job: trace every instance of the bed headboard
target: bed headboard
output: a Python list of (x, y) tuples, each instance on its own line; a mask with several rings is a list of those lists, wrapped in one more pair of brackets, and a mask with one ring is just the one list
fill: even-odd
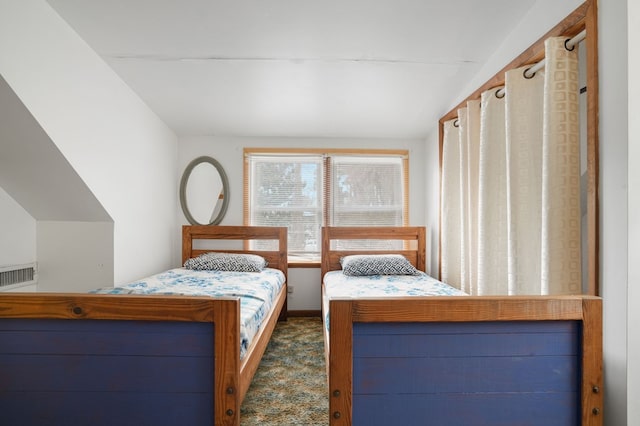
[[(287, 248), (287, 227), (281, 227), (249, 226), (219, 226), (197, 225), (193, 226), (185, 225), (182, 230), (182, 264), (188, 259), (199, 255), (208, 252), (247, 253), (260, 255), (267, 260), (269, 267), (282, 270), (287, 278), (288, 267)], [(235, 240), (244, 242), (244, 249), (198, 249), (194, 247), (194, 243), (199, 240)], [(248, 243), (253, 240), (273, 240), (277, 241), (277, 249), (273, 250), (263, 250), (259, 249), (251, 250), (248, 249)]]
[[(322, 244), (321, 277), (328, 271), (341, 270), (340, 258), (347, 255), (356, 254), (403, 254), (418, 270), (425, 271), (426, 261), (426, 227), (322, 227)], [(338, 240), (371, 240), (375, 241), (396, 240), (403, 242), (403, 249), (397, 250), (378, 250), (374, 249), (362, 250), (343, 250), (332, 248), (332, 242)]]

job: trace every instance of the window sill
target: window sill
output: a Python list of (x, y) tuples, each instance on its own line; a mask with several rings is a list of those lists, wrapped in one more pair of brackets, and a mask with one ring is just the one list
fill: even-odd
[(320, 258), (316, 257), (310, 258), (312, 257), (292, 256), (290, 255), (288, 258), (288, 268), (319, 268), (321, 263)]

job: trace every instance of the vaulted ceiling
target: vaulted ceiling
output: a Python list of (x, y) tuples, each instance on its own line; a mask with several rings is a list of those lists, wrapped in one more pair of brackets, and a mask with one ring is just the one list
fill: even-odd
[(172, 0), (48, 0), (53, 8), (178, 135), (230, 135), (340, 137), (424, 137), (459, 94), (462, 85), (476, 72), (533, 5), (536, 0), (322, 0)]

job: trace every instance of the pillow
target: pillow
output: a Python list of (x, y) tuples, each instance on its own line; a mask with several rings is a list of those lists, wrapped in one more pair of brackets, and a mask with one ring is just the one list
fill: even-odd
[(203, 254), (197, 257), (188, 259), (184, 264), (185, 268), (193, 270), (237, 271), (238, 272), (261, 272), (267, 265), (267, 261), (261, 256), (250, 254), (224, 253), (211, 252)]
[(352, 255), (346, 256), (340, 259), (344, 275), (355, 276), (386, 275), (416, 275), (420, 273), (404, 256), (397, 254), (387, 254), (385, 255)]

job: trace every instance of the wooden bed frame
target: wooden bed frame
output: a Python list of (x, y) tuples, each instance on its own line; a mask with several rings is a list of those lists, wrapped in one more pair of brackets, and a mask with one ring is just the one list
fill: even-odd
[[(10, 293), (0, 294), (0, 424), (81, 424), (104, 425), (125, 424), (148, 425), (240, 425), (240, 407), (279, 317), (285, 319), (287, 289), (285, 284), (272, 311), (255, 337), (244, 358), (240, 361), (240, 299), (179, 296), (80, 294)], [(183, 261), (206, 251), (242, 252), (259, 254), (267, 259), (270, 267), (282, 270), (287, 276), (287, 231), (284, 227), (206, 226), (183, 226)], [(195, 240), (221, 240), (277, 240), (278, 249), (273, 251), (194, 249)]]
[[(389, 298), (333, 299), (325, 304), (323, 283), (323, 319), (329, 313), (329, 331), (324, 330), (329, 389), (330, 425), (423, 424), (526, 425), (602, 425), (602, 306), (600, 298), (592, 296), (454, 296)], [(339, 257), (355, 252), (333, 250), (330, 245), (333, 240), (364, 239), (395, 239), (414, 242), (418, 249), (400, 251), (420, 269), (424, 270), (424, 227), (386, 228), (349, 228), (325, 227), (322, 234), (322, 278), (328, 270), (340, 270)]]

